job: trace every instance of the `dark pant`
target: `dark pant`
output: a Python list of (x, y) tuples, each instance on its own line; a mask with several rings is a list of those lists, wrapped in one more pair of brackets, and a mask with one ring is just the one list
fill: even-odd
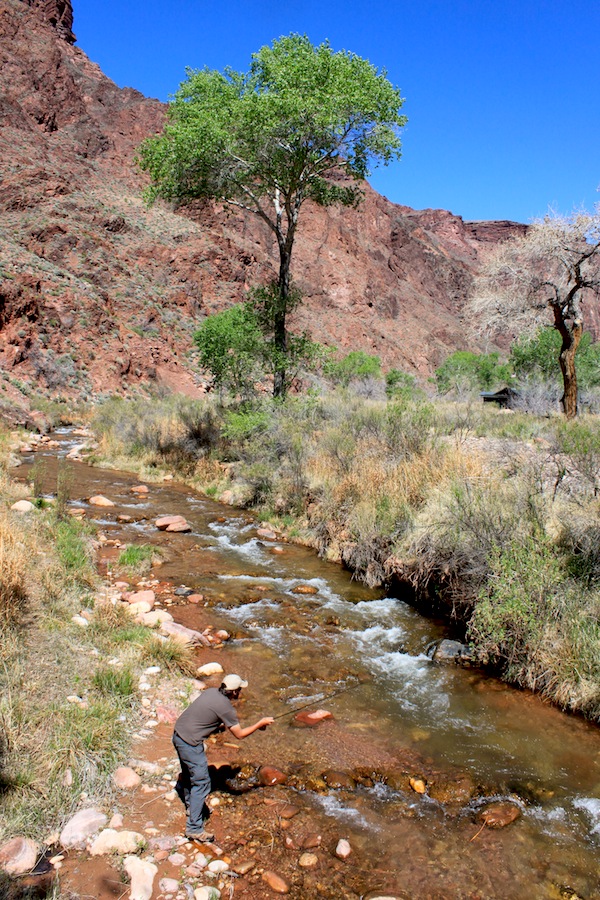
[(196, 746), (190, 745), (184, 741), (175, 733), (173, 737), (173, 742), (179, 758), (182, 770), (176, 788), (177, 793), (185, 804), (188, 815), (186, 826), (186, 833), (198, 833), (203, 831), (209, 815), (206, 801), (210, 793), (211, 781), (203, 742)]

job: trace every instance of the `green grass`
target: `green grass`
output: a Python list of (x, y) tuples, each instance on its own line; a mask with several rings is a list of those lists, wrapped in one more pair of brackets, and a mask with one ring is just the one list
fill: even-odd
[(114, 666), (101, 666), (94, 674), (92, 680), (93, 687), (102, 695), (117, 699), (130, 697), (134, 694), (136, 690), (134, 674), (129, 667), (123, 668), (118, 668)]

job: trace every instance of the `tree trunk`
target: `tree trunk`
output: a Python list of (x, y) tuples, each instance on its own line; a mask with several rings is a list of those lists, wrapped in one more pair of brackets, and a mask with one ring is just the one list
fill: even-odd
[(274, 316), (273, 325), (274, 344), (276, 355), (274, 370), (274, 381), (273, 396), (277, 398), (285, 398), (287, 391), (286, 377), (287, 373), (287, 340), (286, 321), (290, 283), (291, 250), (281, 240), (279, 244), (280, 256), (280, 265), (278, 281), (278, 287), (279, 295)]
[(583, 332), (583, 327), (582, 323), (575, 323), (571, 329), (565, 327), (559, 329), (562, 339), (562, 344), (559, 356), (559, 361), (563, 379), (563, 395), (560, 401), (567, 419), (575, 418), (578, 410), (578, 393), (575, 363), (575, 357)]

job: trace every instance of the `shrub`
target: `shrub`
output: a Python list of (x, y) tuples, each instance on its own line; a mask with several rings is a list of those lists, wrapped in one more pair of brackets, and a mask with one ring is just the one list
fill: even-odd
[(499, 354), (495, 352), (490, 354), (479, 354), (468, 351), (457, 351), (449, 356), (435, 372), (435, 379), (439, 394), (480, 390), (490, 390), (506, 382), (510, 377), (510, 368), (505, 364), (500, 362)]
[(381, 377), (381, 362), (379, 357), (370, 355), (362, 351), (351, 351), (344, 357), (338, 360), (332, 360), (327, 362), (324, 367), (324, 374), (336, 383), (347, 387), (351, 381), (355, 381)]

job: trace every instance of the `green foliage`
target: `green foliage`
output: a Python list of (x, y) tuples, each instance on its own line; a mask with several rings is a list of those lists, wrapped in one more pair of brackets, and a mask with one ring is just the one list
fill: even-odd
[(82, 583), (90, 584), (94, 576), (91, 552), (85, 526), (72, 519), (57, 521), (55, 529), (55, 538), (57, 554), (67, 573)]
[(211, 372), (215, 386), (226, 389), (246, 399), (254, 393), (254, 384), (263, 374), (262, 364), (265, 350), (263, 337), (256, 317), (251, 307), (247, 304), (239, 304), (207, 318), (193, 336), (199, 351), (200, 364)]
[[(511, 347), (510, 356), (510, 364), (518, 379), (529, 377), (545, 379), (553, 383), (562, 384), (562, 378), (559, 363), (559, 356), (562, 341), (559, 332), (553, 327), (539, 328), (533, 336), (522, 335)], [(575, 362), (579, 389), (588, 389), (600, 385), (600, 343), (592, 343), (591, 335), (586, 331), (582, 336), (578, 349)]]
[(338, 360), (329, 360), (324, 367), (324, 374), (336, 383), (348, 386), (350, 381), (381, 377), (381, 362), (379, 357), (370, 355), (363, 351), (350, 351), (346, 356)]
[(120, 567), (133, 571), (143, 571), (149, 569), (152, 562), (153, 558), (159, 555), (158, 549), (148, 544), (132, 545), (128, 547), (120, 553), (117, 562)]
[(586, 421), (578, 421), (562, 422), (557, 430), (557, 442), (559, 451), (566, 456), (569, 467), (574, 470), (593, 491), (594, 496), (597, 496), (600, 488), (600, 427), (595, 419)]
[(172, 638), (162, 639), (156, 635), (151, 635), (145, 642), (143, 654), (145, 660), (152, 664), (157, 664), (163, 667), (172, 674), (184, 674), (191, 677), (195, 677), (197, 670), (197, 664), (194, 657), (194, 653), (191, 648)]
[(95, 671), (92, 681), (95, 688), (99, 693), (107, 697), (113, 697), (117, 699), (129, 697), (135, 693), (135, 679), (133, 673), (129, 667), (119, 668), (112, 666), (104, 666)]
[(338, 169), (355, 179), (365, 179), (373, 162), (387, 163), (400, 155), (399, 127), (406, 123), (399, 111), (403, 102), (398, 90), (366, 60), (346, 51), (334, 52), (327, 42), (314, 47), (306, 36), (292, 34), (261, 48), (253, 57), (249, 72), (190, 70), (170, 104), (164, 134), (146, 140), (140, 148), (139, 163), (153, 177), (149, 197), (161, 196), (170, 199), (204, 197), (236, 202), (257, 210), (263, 197), (273, 198), (276, 190), (282, 192), (282, 204), (310, 198), (324, 204), (357, 202), (357, 190), (325, 179), (328, 173)]
[(234, 443), (247, 441), (265, 430), (268, 426), (270, 422), (270, 415), (267, 409), (263, 408), (257, 409), (249, 409), (238, 411), (227, 411), (224, 416), (224, 424), (222, 430), (222, 434), (225, 439)]
[(476, 643), (480, 657), (485, 661), (500, 664), (509, 678), (522, 679), (525, 668), (534, 660), (544, 634), (545, 623), (551, 618), (556, 604), (557, 590), (564, 577), (559, 561), (550, 548), (540, 540), (530, 539), (510, 542), (502, 548), (497, 547), (493, 550), (490, 562), (491, 576), (481, 593), (469, 626), (469, 635)]
[(385, 376), (386, 388), (386, 394), (389, 399), (400, 399), (409, 400), (414, 398), (417, 389), (415, 377), (401, 370), (393, 368), (388, 371)]
[(454, 391), (477, 390), (490, 390), (507, 382), (511, 375), (509, 366), (500, 362), (499, 353), (479, 354), (468, 351), (457, 351), (449, 356), (441, 366), (436, 369), (435, 376), (438, 392), (444, 394)]
[[(162, 135), (149, 138), (140, 146), (138, 164), (151, 175), (148, 201), (161, 197), (170, 200), (209, 198), (249, 210), (263, 220), (275, 235), (280, 259), (276, 302), (264, 301), (265, 308), (270, 305), (269, 329), (273, 345), (274, 396), (285, 396), (289, 384), (288, 365), (308, 350), (303, 338), (297, 345), (287, 337), (286, 318), (295, 301), (290, 288), (290, 269), (299, 213), (304, 202), (309, 199), (321, 205), (356, 205), (362, 196), (358, 186), (348, 182), (364, 180), (372, 164), (387, 164), (400, 156), (399, 128), (405, 124), (400, 93), (370, 62), (346, 51), (334, 52), (327, 42), (314, 47), (306, 36), (292, 34), (261, 48), (252, 58), (249, 72), (187, 69), (187, 80), (182, 83), (169, 106), (167, 124)], [(345, 182), (333, 177), (341, 172), (348, 176)]]

